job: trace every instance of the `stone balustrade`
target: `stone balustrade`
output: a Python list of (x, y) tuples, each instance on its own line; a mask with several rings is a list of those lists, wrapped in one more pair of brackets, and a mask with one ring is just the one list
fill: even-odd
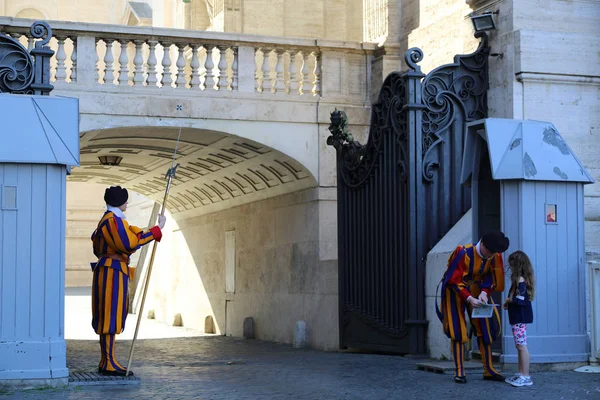
[[(351, 43), (304, 39), (294, 39), (225, 33), (83, 23), (57, 22), (50, 21), (53, 37), (49, 46), (56, 52), (51, 61), (51, 82), (57, 88), (63, 89), (71, 85), (83, 86), (106, 85), (117, 87), (158, 88), (205, 92), (216, 91), (231, 91), (285, 94), (291, 96), (323, 96), (322, 80), (327, 79), (327, 73), (336, 74), (332, 78), (341, 86), (335, 89), (341, 93), (342, 79), (339, 60), (346, 55), (352, 58), (351, 64), (369, 65), (366, 58), (371, 56), (376, 46), (372, 44)], [(17, 39), (30, 50), (34, 45), (34, 40), (28, 31), (33, 20), (0, 17), (0, 31)], [(329, 52), (335, 54), (333, 68), (323, 75), (323, 58)], [(352, 93), (365, 92), (367, 87), (358, 87)], [(353, 84), (364, 86), (359, 81)]]

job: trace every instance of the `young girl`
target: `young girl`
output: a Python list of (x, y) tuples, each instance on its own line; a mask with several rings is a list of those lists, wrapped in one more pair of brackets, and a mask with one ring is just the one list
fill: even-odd
[(534, 297), (534, 275), (533, 268), (528, 256), (523, 251), (516, 251), (509, 255), (508, 261), (511, 272), (511, 285), (508, 296), (504, 303), (504, 309), (508, 310), (509, 319), (518, 353), (518, 374), (510, 378), (506, 379), (506, 382), (518, 387), (523, 386), (530, 386), (533, 384), (529, 374), (529, 367), (530, 355), (527, 347), (526, 332), (526, 324), (533, 323), (533, 313), (531, 303)]

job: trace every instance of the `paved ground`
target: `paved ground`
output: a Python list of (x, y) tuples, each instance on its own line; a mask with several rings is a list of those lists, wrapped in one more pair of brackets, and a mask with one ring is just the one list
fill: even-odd
[[(328, 353), (306, 350), (296, 350), (288, 346), (260, 341), (218, 337), (143, 340), (136, 346), (136, 360), (132, 369), (142, 379), (139, 386), (74, 387), (65, 389), (30, 390), (6, 394), (0, 398), (21, 399), (211, 399), (217, 400), (284, 399), (427, 399), (434, 398), (457, 399), (467, 395), (480, 399), (600, 399), (600, 374), (570, 373), (541, 373), (534, 375), (534, 386), (530, 388), (514, 388), (506, 384), (484, 381), (478, 376), (469, 376), (468, 385), (453, 384), (451, 376), (420, 371), (415, 368), (416, 360), (397, 356), (341, 353)], [(68, 365), (73, 370), (93, 370), (97, 364), (97, 344), (89, 341), (68, 341)], [(126, 360), (127, 346), (122, 343), (117, 352)]]
[[(453, 384), (452, 376), (420, 371), (414, 367), (419, 360), (397, 356), (350, 353), (330, 353), (293, 349), (289, 346), (255, 340), (246, 340), (216, 336), (201, 336), (198, 332), (170, 327), (145, 320), (141, 329), (151, 337), (164, 335), (164, 339), (145, 339), (138, 342), (132, 369), (141, 379), (141, 384), (134, 386), (89, 386), (10, 392), (0, 389), (0, 399), (165, 399), (212, 399), (216, 400), (303, 399), (459, 399), (468, 396), (472, 399), (535, 399), (554, 400), (600, 399), (600, 374), (568, 372), (564, 373), (538, 373), (533, 376), (535, 386), (528, 388), (515, 388), (504, 383), (483, 381), (481, 375), (468, 375), (468, 385)], [(96, 341), (69, 339), (68, 344), (68, 367), (73, 371), (91, 371), (97, 368), (99, 348)], [(130, 341), (117, 341), (117, 354), (122, 363), (126, 363)], [(85, 330), (72, 321), (67, 321), (72, 336), (83, 335)], [(182, 338), (174, 338), (178, 335), (189, 336)], [(136, 320), (130, 316), (128, 323)]]

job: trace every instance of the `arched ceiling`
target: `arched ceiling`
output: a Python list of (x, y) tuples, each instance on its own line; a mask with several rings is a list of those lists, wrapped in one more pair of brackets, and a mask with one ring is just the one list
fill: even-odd
[[(167, 207), (172, 214), (213, 212), (238, 205), (315, 186), (316, 182), (308, 170), (285, 154), (250, 140), (214, 131), (182, 128), (176, 161), (181, 164), (172, 183)], [(179, 128), (167, 127), (136, 127), (111, 129), (87, 132), (81, 135), (81, 166), (73, 168), (68, 180), (72, 182), (96, 183), (106, 185), (121, 185), (162, 203), (166, 184), (165, 174), (171, 165)], [(122, 156), (119, 166), (106, 166), (101, 164), (98, 156)]]

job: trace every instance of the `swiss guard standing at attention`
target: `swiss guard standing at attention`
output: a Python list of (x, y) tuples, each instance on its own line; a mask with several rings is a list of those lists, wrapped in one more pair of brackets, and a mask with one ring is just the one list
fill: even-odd
[[(107, 209), (92, 236), (94, 254), (98, 258), (97, 262), (91, 264), (93, 272), (92, 297), (92, 325), (95, 331), (100, 337), (101, 359), (98, 370), (100, 374), (115, 376), (125, 376), (127, 370), (115, 359), (115, 335), (121, 333), (124, 329), (128, 311), (128, 280), (133, 277), (133, 269), (128, 266), (131, 255), (142, 246), (155, 240), (160, 242), (162, 235), (161, 229), (165, 226), (165, 218), (162, 214), (158, 218), (158, 225), (144, 231), (138, 227), (129, 225), (123, 212), (127, 209), (128, 193), (126, 189), (119, 186), (113, 186), (106, 189), (104, 197)], [(133, 375), (130, 370), (129, 375)]]
[(493, 367), (491, 343), (500, 336), (501, 332), (500, 320), (498, 311), (495, 307), (491, 318), (470, 318), (473, 309), (488, 303), (492, 291), (502, 292), (504, 288), (504, 267), (501, 253), (505, 252), (509, 246), (509, 240), (501, 231), (492, 231), (485, 234), (478, 243), (457, 247), (449, 258), (447, 269), (441, 281), (441, 312), (436, 302), (436, 311), (442, 323), (444, 333), (450, 338), (456, 370), (454, 379), (456, 383), (467, 383), (464, 368), (464, 343), (468, 342), (470, 336), (467, 330), (465, 315), (465, 308), (477, 337), (484, 370), (484, 379), (488, 380), (504, 382), (504, 377)]

